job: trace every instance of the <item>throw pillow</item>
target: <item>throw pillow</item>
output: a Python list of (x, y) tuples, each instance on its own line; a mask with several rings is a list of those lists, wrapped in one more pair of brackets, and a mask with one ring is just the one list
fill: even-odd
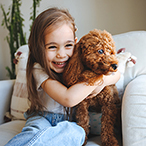
[(10, 108), (10, 113), (12, 117), (12, 119), (25, 119), (23, 115), (27, 110), (29, 108), (28, 97), (26, 82), (26, 68), (28, 56), (29, 48), (28, 50), (28, 45), (24, 45), (19, 48), (15, 54), (15, 59), (14, 61), (16, 65), (16, 80), (15, 82), (13, 91), (12, 96)]

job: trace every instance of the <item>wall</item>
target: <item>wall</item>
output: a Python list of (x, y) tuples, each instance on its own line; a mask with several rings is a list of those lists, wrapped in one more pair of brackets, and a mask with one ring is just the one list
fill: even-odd
[[(78, 39), (89, 31), (95, 28), (101, 29), (105, 29), (111, 33), (112, 35), (117, 34), (129, 31), (140, 30), (146, 30), (146, 16), (145, 18), (146, 10), (146, 0), (72, 0), (42, 0), (38, 9), (38, 13), (39, 13), (46, 9), (50, 7), (55, 6), (62, 8), (67, 8), (75, 19), (76, 24), (78, 28), (77, 35)], [(10, 59), (9, 48), (7, 42), (3, 39), (7, 36), (8, 32), (7, 29), (2, 26), (0, 26), (0, 35), (1, 33), (0, 40), (0, 80), (9, 79), (6, 75), (7, 73), (5, 69), (6, 66), (10, 66)], [(32, 1), (28, 0), (22, 0), (22, 5), (21, 10), (23, 17), (25, 20), (25, 24), (24, 30), (26, 33), (27, 39), (29, 35), (29, 26), (30, 24), (29, 19), (29, 15), (31, 11), (30, 7), (32, 6)], [(0, 0), (0, 4), (4, 4), (4, 7), (7, 12), (9, 6), (11, 5), (11, 0)], [(2, 12), (0, 9), (0, 22), (1, 24), (3, 18), (2, 16)]]

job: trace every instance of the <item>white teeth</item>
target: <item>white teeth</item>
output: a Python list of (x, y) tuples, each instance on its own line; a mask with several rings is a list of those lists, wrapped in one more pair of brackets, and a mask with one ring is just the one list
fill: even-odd
[(58, 62), (55, 62), (55, 64), (61, 65), (65, 63)]

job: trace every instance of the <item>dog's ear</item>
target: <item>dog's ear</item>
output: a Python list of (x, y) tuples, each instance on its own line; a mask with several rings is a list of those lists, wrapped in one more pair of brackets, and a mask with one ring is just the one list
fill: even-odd
[(81, 73), (84, 67), (83, 66), (81, 62), (81, 43), (80, 41), (75, 45), (74, 52), (67, 65), (64, 70), (63, 76), (63, 80), (66, 86), (67, 85), (68, 87), (74, 84), (78, 81), (79, 76)]

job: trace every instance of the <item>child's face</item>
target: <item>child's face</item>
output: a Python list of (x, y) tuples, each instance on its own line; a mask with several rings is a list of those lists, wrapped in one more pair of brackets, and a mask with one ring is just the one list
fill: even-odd
[(62, 73), (68, 60), (72, 55), (73, 53), (74, 45), (76, 42), (75, 38), (74, 40), (74, 35), (73, 31), (69, 25), (65, 24), (63, 24), (63, 25), (59, 27), (50, 33), (46, 34), (45, 37), (45, 46), (46, 56), (48, 64), (48, 68), (49, 67), (57, 73)]

